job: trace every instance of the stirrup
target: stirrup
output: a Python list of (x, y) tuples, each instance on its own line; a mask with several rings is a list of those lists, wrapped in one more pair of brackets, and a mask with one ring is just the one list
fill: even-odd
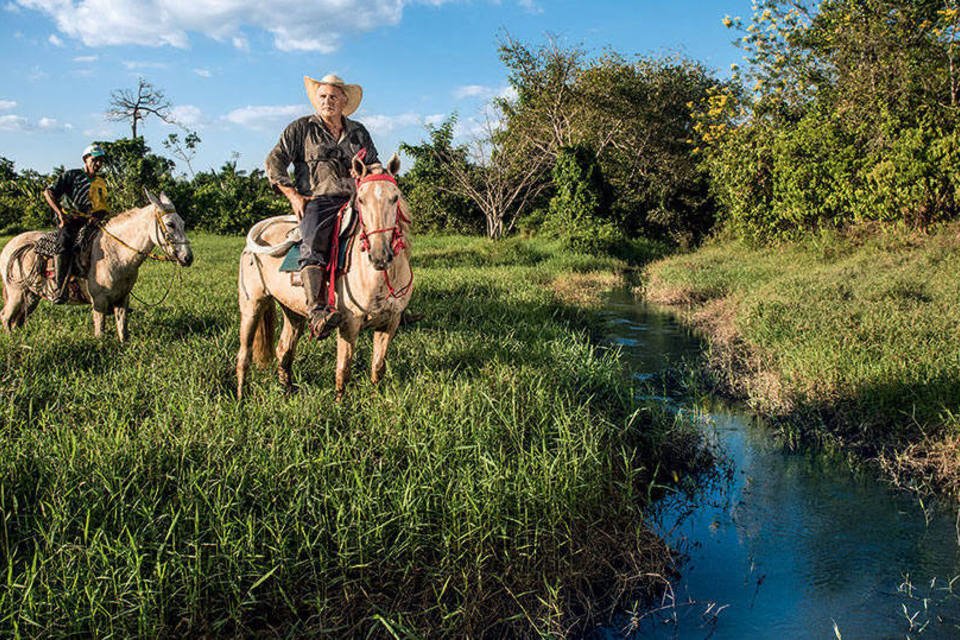
[(322, 308), (316, 308), (311, 311), (309, 319), (309, 327), (312, 335), (316, 340), (321, 340), (329, 336), (331, 332), (341, 324), (342, 316), (336, 308), (329, 306), (325, 306)]
[(49, 301), (56, 305), (67, 303), (70, 299), (69, 282), (64, 282), (62, 287), (58, 287), (54, 294)]

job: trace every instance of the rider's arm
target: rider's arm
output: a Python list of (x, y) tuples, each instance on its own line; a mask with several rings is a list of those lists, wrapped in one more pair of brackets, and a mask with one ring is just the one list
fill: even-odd
[(281, 135), (278, 142), (268, 155), (265, 162), (266, 175), (274, 189), (286, 197), (298, 219), (302, 218), (305, 206), (309, 199), (298, 191), (287, 171), (294, 158), (302, 156), (302, 148), (303, 124), (299, 119), (288, 126)]
[(43, 194), (48, 204), (57, 217), (58, 222), (58, 226), (62, 226), (64, 222), (64, 213), (57, 200), (53, 191), (49, 186), (44, 190)]
[(302, 219), (305, 207), (310, 198), (299, 193), (294, 186), (277, 183), (273, 187), (281, 192), (289, 201), (294, 212), (298, 219)]

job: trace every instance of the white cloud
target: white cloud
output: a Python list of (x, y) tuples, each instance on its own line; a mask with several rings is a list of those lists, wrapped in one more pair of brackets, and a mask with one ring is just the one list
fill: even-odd
[(375, 139), (380, 136), (384, 136), (398, 129), (413, 126), (422, 126), (424, 121), (422, 117), (417, 114), (411, 113), (390, 116), (386, 115), (362, 115), (358, 119), (370, 132)]
[(27, 119), (21, 116), (11, 114), (0, 116), (0, 130), (7, 131), (23, 131), (27, 129)]
[(79, 63), (90, 63), (94, 62), (98, 60), (98, 55), (88, 55), (86, 56), (78, 56), (73, 58), (73, 61)]
[(152, 69), (166, 69), (170, 67), (167, 63), (157, 62), (135, 61), (124, 61), (123, 66), (129, 70)]
[(453, 94), (456, 99), (477, 98), (488, 99), (497, 95), (497, 89), (481, 85), (464, 85), (454, 90)]
[(11, 109), (17, 106), (17, 102), (10, 100), (4, 100), (0, 99), (0, 110), (4, 110)]
[(132, 44), (185, 48), (189, 46), (191, 34), (202, 34), (220, 41), (231, 42), (236, 48), (245, 49), (250, 45), (242, 29), (261, 29), (273, 34), (275, 48), (284, 51), (313, 51), (326, 54), (337, 49), (343, 38), (353, 33), (368, 31), (399, 23), (407, 0), (275, 0), (266, 3), (261, 0), (119, 0), (18, 0), (21, 6), (41, 12), (53, 19), (60, 33), (80, 40), (87, 46)]
[(170, 109), (170, 115), (175, 122), (185, 127), (192, 128), (196, 128), (206, 123), (206, 119), (201, 109), (193, 105), (179, 105)]
[(47, 131), (68, 131), (73, 129), (72, 125), (68, 123), (61, 124), (57, 120), (52, 118), (42, 117), (37, 123), (37, 128)]
[(57, 47), (63, 47), (63, 41), (55, 34), (51, 34), (48, 38), (49, 43)]
[(204, 78), (208, 78), (212, 77), (212, 73), (208, 69), (200, 68), (195, 68), (193, 71), (196, 75)]
[(47, 79), (50, 75), (38, 66), (33, 66), (27, 76), (29, 80), (34, 81), (38, 81)]
[(302, 105), (286, 105), (282, 106), (249, 106), (236, 109), (227, 114), (224, 119), (229, 122), (249, 129), (261, 129), (276, 128), (289, 122), (296, 118), (310, 113), (310, 107)]
[(538, 15), (544, 13), (544, 10), (533, 0), (518, 0), (518, 5), (524, 9), (531, 14)]
[(56, 119), (45, 117), (40, 118), (36, 123), (32, 123), (25, 117), (13, 114), (0, 116), (0, 130), (7, 131), (29, 132), (30, 131), (64, 131), (73, 129), (72, 125), (65, 123), (61, 124)]
[(9, 2), (4, 5), (4, 10), (11, 13), (18, 13), (22, 10), (15, 2)]
[(112, 138), (124, 134), (119, 133), (117, 128), (105, 125), (101, 125), (96, 127), (83, 130), (83, 136), (91, 140), (99, 140)]

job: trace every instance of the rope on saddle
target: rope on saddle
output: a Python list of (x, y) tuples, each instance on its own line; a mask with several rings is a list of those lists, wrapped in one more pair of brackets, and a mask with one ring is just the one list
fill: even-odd
[[(248, 231), (244, 251), (257, 255), (266, 255), (277, 257), (284, 255), (290, 248), (301, 241), (299, 221), (295, 215), (285, 215), (283, 216), (276, 216), (259, 221)], [(275, 245), (264, 244), (262, 237), (269, 227), (282, 223), (291, 223), (295, 225), (286, 235), (285, 240)]]

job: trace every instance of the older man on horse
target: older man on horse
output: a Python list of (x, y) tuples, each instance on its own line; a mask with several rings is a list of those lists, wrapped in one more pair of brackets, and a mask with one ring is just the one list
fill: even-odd
[[(356, 187), (351, 171), (351, 159), (363, 149), (367, 164), (378, 161), (376, 149), (366, 128), (358, 122), (347, 118), (360, 104), (363, 92), (360, 85), (346, 84), (338, 75), (330, 74), (318, 80), (304, 76), (304, 85), (316, 113), (298, 119), (287, 126), (266, 159), (266, 173), (273, 187), (286, 197), (300, 222), (302, 238), (299, 267), (309, 311), (309, 327), (314, 336), (325, 337), (340, 323), (341, 317), (336, 308), (327, 306), (324, 293), (333, 274), (328, 272), (333, 233), (338, 212), (353, 197)], [(288, 169), (293, 163), (294, 179), (289, 178)]]

